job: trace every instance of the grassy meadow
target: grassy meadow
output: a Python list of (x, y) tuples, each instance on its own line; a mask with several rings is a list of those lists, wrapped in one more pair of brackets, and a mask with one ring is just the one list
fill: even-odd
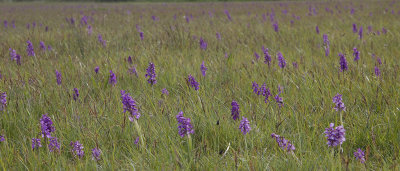
[[(400, 90), (400, 61), (400, 1), (337, 1), (325, 2), (313, 1), (309, 2), (152, 3), (0, 3), (0, 93), (6, 92), (6, 97), (0, 100), (0, 134), (4, 139), (0, 144), (0, 169), (5, 170), (348, 170), (400, 170)], [(334, 147), (328, 146), (324, 131), (332, 123), (345, 129), (345, 141)], [(60, 148), (51, 151), (49, 137), (42, 136), (43, 130), (42, 117), (45, 113), (50, 118), (54, 127), (50, 135), (57, 138)], [(130, 94), (141, 117), (130, 122), (130, 110), (125, 112), (121, 89)], [(181, 111), (190, 120), (194, 133), (180, 136), (176, 115)], [(275, 133), (290, 141), (296, 150), (291, 151), (281, 148), (275, 139), (270, 136)], [(157, 83), (149, 84), (146, 74), (150, 63), (154, 63)], [(270, 91), (269, 100), (254, 90), (253, 81), (261, 87), (264, 83)], [(345, 110), (335, 110), (333, 97), (341, 93)], [(251, 130), (245, 135), (239, 128), (243, 117), (248, 119)], [(80, 158), (69, 143), (78, 141), (82, 145), (84, 154)], [(231, 110), (233, 100), (239, 105), (239, 119), (233, 120)], [(364, 153), (364, 162), (356, 158), (354, 154), (359, 147)], [(191, 85), (188, 75), (193, 76), (199, 85), (198, 91)], [(94, 147), (102, 151), (97, 161), (92, 156)], [(32, 147), (32, 138), (41, 139), (41, 147)], [(355, 60), (354, 47), (359, 51), (359, 60)], [(204, 77), (201, 68), (202, 62), (207, 69)], [(271, 58), (270, 63), (264, 61), (267, 53)], [(346, 69), (339, 53), (345, 56)], [(115, 83), (110, 75), (110, 70), (115, 74)], [(285, 61), (284, 68), (282, 58), (278, 57), (280, 51)], [(58, 85), (56, 71), (61, 74)], [(79, 97), (74, 91), (75, 87), (79, 92)], [(28, 47), (28, 41), (34, 46)]]

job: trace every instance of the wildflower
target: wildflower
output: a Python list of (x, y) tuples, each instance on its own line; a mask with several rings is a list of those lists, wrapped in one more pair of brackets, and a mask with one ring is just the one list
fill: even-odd
[(363, 27), (361, 26), (359, 30), (359, 38), (362, 39), (363, 35)]
[(260, 91), (259, 86), (256, 82), (253, 81), (252, 84), (252, 88), (254, 93), (258, 95), (260, 95)]
[(44, 114), (40, 120), (41, 128), (42, 134), (41, 132), (42, 137), (50, 138), (51, 137), (51, 133), (55, 131), (55, 129), (53, 125), (53, 123), (49, 117), (45, 114)]
[(57, 70), (55, 71), (56, 75), (57, 84), (60, 85), (61, 85), (62, 81), (62, 77), (61, 73)]
[(93, 31), (92, 26), (88, 25), (86, 30), (87, 30), (88, 35), (91, 35)]
[(203, 61), (200, 68), (201, 70), (202, 75), (205, 76), (206, 74), (207, 69), (208, 70), (206, 66), (204, 65), (204, 61)]
[(282, 107), (284, 105), (282, 97), (278, 96), (281, 94), (279, 93), (275, 96), (275, 100), (279, 107)]
[(99, 66), (96, 66), (94, 70), (96, 74), (97, 74), (99, 70)]
[(233, 120), (237, 120), (239, 117), (240, 109), (239, 111), (239, 106), (237, 102), (233, 100), (231, 104), (232, 108), (231, 109), (231, 115), (233, 119)]
[(5, 140), (4, 135), (0, 135), (0, 142), (6, 141)]
[(104, 46), (102, 47), (106, 47), (106, 42), (107, 41), (103, 40), (103, 38), (101, 34), (98, 34), (98, 41)]
[(100, 161), (98, 160), (100, 160), (101, 150), (98, 148), (93, 148), (92, 151), (92, 160)]
[(319, 34), (320, 31), (318, 25), (314, 28), (316, 29), (316, 33)]
[(324, 133), (327, 138), (327, 143), (329, 147), (337, 147), (335, 146), (340, 145), (346, 140), (345, 137), (345, 130), (343, 126), (337, 126), (336, 128), (332, 128), (334, 127), (334, 123), (330, 123), (329, 128), (326, 128)]
[(50, 137), (48, 147), (50, 152), (57, 151), (61, 150), (60, 149), (60, 145), (56, 137)]
[(337, 111), (345, 111), (346, 108), (343, 102), (342, 101), (342, 95), (338, 93), (337, 95), (333, 97), (333, 102), (335, 105), (334, 109)]
[(165, 88), (162, 89), (162, 94), (169, 95), (169, 93), (167, 89)]
[(354, 61), (358, 61), (360, 59), (359, 54), (360, 56), (360, 52), (356, 49), (358, 48), (353, 48), (353, 51)]
[(347, 62), (345, 57), (344, 54), (340, 53), (339, 52), (340, 62), (340, 71), (342, 72), (348, 69)]
[(285, 68), (286, 64), (286, 62), (281, 52), (277, 52), (279, 53), (276, 55), (278, 55), (278, 59), (279, 63), (278, 63), (281, 68)]
[(139, 119), (141, 115), (138, 111), (137, 104), (136, 106), (136, 101), (131, 97), (129, 93), (125, 93), (125, 91), (123, 90), (120, 91), (121, 95), (121, 100), (123, 105), (124, 113), (127, 111), (130, 113), (129, 119), (132, 123), (133, 122), (135, 118), (137, 120)]
[(298, 66), (297, 62), (292, 62), (292, 64), (294, 68), (298, 68)]
[(6, 92), (2, 92), (1, 94), (0, 92), (0, 111), (3, 111), (5, 108), (7, 104), (7, 93)]
[(146, 78), (149, 77), (147, 81), (152, 85), (156, 84), (157, 82), (156, 78), (155, 67), (153, 63), (149, 63), (149, 65), (147, 69), (146, 68), (146, 72), (145, 76)]
[(228, 10), (224, 10), (224, 12), (226, 15), (229, 21), (233, 21), (232, 20), (231, 16)]
[(9, 48), (10, 54), (10, 56), (11, 60), (15, 60), (17, 53), (16, 55), (16, 50), (15, 50), (11, 48)]
[(199, 88), (199, 84), (191, 74), (189, 74), (188, 78), (188, 82), (191, 87), (195, 88), (196, 92)]
[(43, 41), (40, 41), (40, 49), (44, 51), (46, 50), (46, 47)]
[(245, 136), (251, 129), (250, 124), (247, 118), (243, 117), (242, 118), (242, 119), (240, 123), (239, 129), (241, 129), (241, 131)]
[(218, 31), (216, 34), (216, 36), (217, 40), (221, 40), (221, 35)]
[(79, 95), (79, 90), (76, 88), (72, 89), (74, 90), (73, 99), (76, 101), (78, 99)]
[(203, 39), (201, 36), (199, 41), (200, 47), (202, 50), (206, 50), (207, 48), (207, 44)]
[(183, 113), (181, 110), (176, 117), (178, 123), (179, 123), (178, 127), (179, 131), (178, 132), (181, 137), (185, 137), (183, 136), (190, 134), (194, 134), (194, 130), (192, 124), (191, 125), (191, 120), (192, 119), (183, 117)]
[(143, 41), (144, 39), (144, 34), (141, 30), (139, 33), (139, 35), (141, 40)]
[(274, 31), (277, 32), (279, 31), (279, 27), (277, 22), (276, 21), (273, 25)]
[(271, 60), (271, 56), (270, 56), (268, 51), (270, 50), (268, 48), (264, 48), (263, 46), (264, 59), (264, 63), (270, 65), (272, 58)]
[(254, 55), (257, 61), (260, 57), (259, 54), (256, 52), (254, 52)]
[(38, 138), (32, 138), (32, 150), (37, 149), (40, 147), (42, 147), (41, 142), (42, 141)]
[(138, 76), (137, 71), (135, 66), (132, 66), (132, 67), (128, 69), (128, 72), (131, 74), (135, 74), (137, 78)]
[(47, 48), (48, 51), (52, 51), (52, 46), (48, 45)]
[(84, 156), (83, 145), (78, 142), (80, 141), (72, 142), (71, 140), (70, 147), (71, 145), (73, 149), (72, 150), (73, 153), (75, 157), (82, 158)]
[(381, 73), (379, 68), (377, 67), (379, 66), (375, 66), (375, 74), (378, 78), (379, 77)]
[(141, 138), (137, 137), (134, 142), (134, 144), (138, 145), (140, 139)]
[(358, 147), (357, 151), (354, 152), (354, 157), (362, 163), (365, 163), (365, 156), (364, 151), (359, 148)]
[(353, 25), (352, 29), (353, 27), (353, 33), (357, 33), (358, 32), (357, 27), (355, 23), (353, 23), (352, 27)]
[(116, 75), (111, 71), (113, 70), (108, 71), (110, 72), (109, 80), (109, 84), (112, 84), (110, 85), (115, 86), (116, 82), (117, 84)]
[(132, 64), (133, 63), (132, 58), (130, 55), (127, 60), (129, 64)]
[(281, 150), (286, 150), (288, 152), (294, 151), (295, 149), (294, 145), (289, 141), (283, 137), (274, 133), (270, 135), (272, 136), (271, 137), (275, 139), (278, 144), (279, 147), (283, 149)]
[(27, 50), (28, 56), (35, 56), (34, 48), (32, 42), (28, 40), (27, 43), (28, 44), (27, 47), (26, 52)]

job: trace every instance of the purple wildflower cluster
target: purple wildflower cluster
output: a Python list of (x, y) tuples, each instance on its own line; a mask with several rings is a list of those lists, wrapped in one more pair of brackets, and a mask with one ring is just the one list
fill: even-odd
[(188, 79), (187, 81), (190, 86), (194, 88), (195, 88), (196, 91), (199, 90), (199, 84), (191, 74), (189, 74)]
[(271, 137), (275, 139), (278, 144), (279, 147), (283, 149), (281, 150), (286, 150), (288, 152), (294, 151), (295, 149), (294, 145), (289, 141), (283, 137), (274, 133), (273, 134), (272, 132)]
[(4, 135), (1, 135), (0, 133), (0, 142), (6, 141), (5, 140)]
[(205, 76), (206, 75), (206, 71), (209, 69), (204, 65), (204, 61), (203, 61), (200, 67), (202, 75)]
[(165, 88), (162, 89), (162, 94), (167, 95), (169, 95), (169, 93), (167, 89)]
[(60, 145), (56, 137), (51, 137), (50, 139), (49, 137), (49, 142), (48, 147), (50, 152), (59, 151), (60, 149)]
[(325, 56), (329, 56), (330, 48), (330, 42), (328, 38), (328, 35), (327, 34), (323, 34), (323, 42), (325, 50)]
[(261, 95), (265, 97), (264, 102), (267, 103), (268, 103), (270, 95), (271, 97), (272, 95), (269, 88), (266, 87), (266, 83), (264, 83), (260, 88), (259, 86), (254, 80), (252, 84), (253, 92), (257, 95)]
[(339, 54), (340, 60), (339, 65), (340, 63), (340, 71), (342, 72), (348, 70), (348, 67), (346, 59), (344, 54), (340, 53)]
[(270, 65), (272, 60), (272, 59), (269, 53), (269, 49), (268, 48), (264, 48), (263, 46), (262, 50), (263, 48), (264, 58), (264, 63)]
[(232, 108), (231, 109), (231, 115), (233, 119), (233, 120), (237, 120), (239, 117), (240, 112), (239, 107), (239, 105), (234, 99), (231, 104)]
[(156, 76), (155, 67), (153, 63), (149, 63), (149, 65), (147, 69), (146, 68), (146, 72), (145, 77), (147, 78), (148, 76), (148, 78), (147, 82), (151, 84), (152, 85), (156, 84), (157, 83)]
[(3, 111), (5, 108), (7, 104), (7, 93), (6, 92), (2, 92), (1, 94), (0, 92), (0, 111)]
[(92, 151), (92, 160), (98, 161), (102, 158), (100, 157), (102, 152), (101, 151), (99, 148), (93, 148)]
[(183, 137), (190, 134), (194, 134), (194, 130), (192, 124), (191, 125), (191, 120), (192, 119), (183, 117), (183, 113), (181, 110), (176, 117), (177, 121), (179, 125), (178, 126), (179, 131), (178, 132), (181, 137)]
[(286, 62), (281, 52), (277, 52), (279, 53), (277, 54), (279, 63), (278, 62), (279, 67), (284, 68), (285, 68), (286, 64)]
[(244, 135), (246, 135), (251, 129), (250, 124), (247, 118), (243, 117), (242, 116), (242, 120), (240, 122), (239, 128)]
[(106, 47), (106, 42), (103, 38), (101, 34), (98, 34), (98, 39), (99, 43), (101, 43), (103, 47)]
[(44, 137), (48, 138), (52, 137), (51, 134), (52, 133), (56, 130), (55, 129), (53, 125), (53, 123), (50, 117), (47, 116), (47, 114), (44, 114), (40, 120), (41, 128), (42, 134), (41, 132), (42, 137)]
[(32, 138), (32, 143), (31, 147), (32, 145), (32, 150), (35, 150), (36, 148), (36, 150), (40, 147), (42, 147), (41, 142), (42, 141), (38, 138)]
[(35, 56), (34, 48), (32, 43), (29, 39), (27, 42), (27, 48), (26, 49), (28, 56)]
[(75, 101), (78, 100), (79, 96), (79, 90), (76, 88), (74, 88), (73, 91), (74, 91), (73, 96), (73, 98)]
[(62, 81), (62, 77), (61, 73), (57, 70), (55, 70), (56, 76), (56, 80), (58, 85), (61, 85)]
[(121, 90), (121, 100), (123, 105), (124, 113), (127, 111), (130, 113), (129, 119), (132, 123), (133, 122), (135, 118), (137, 121), (140, 117), (141, 116), (137, 108), (136, 101), (131, 97), (129, 93), (127, 93), (123, 90)]
[(116, 77), (116, 76), (113, 72), (112, 70), (108, 71), (110, 72), (109, 79), (109, 84), (112, 84), (110, 85), (115, 86), (117, 82)]
[(203, 38), (201, 37), (200, 36), (199, 45), (200, 43), (200, 47), (202, 50), (206, 50), (207, 48), (207, 44)]
[(335, 105), (334, 110), (335, 108), (335, 110), (340, 112), (341, 111), (345, 111), (346, 109), (346, 108), (343, 102), (342, 101), (342, 95), (338, 93), (337, 95), (333, 97), (333, 102)]
[(324, 133), (327, 138), (327, 143), (329, 147), (335, 147), (342, 144), (346, 139), (345, 138), (345, 130), (343, 126), (338, 126), (334, 128), (334, 123), (330, 123), (329, 128), (326, 128)]
[(365, 155), (364, 151), (359, 148), (358, 147), (357, 151), (354, 152), (354, 157), (362, 163), (365, 163), (366, 159), (365, 160)]
[(70, 145), (73, 149), (72, 150), (72, 154), (73, 152), (74, 156), (79, 158), (80, 159), (84, 157), (83, 145), (78, 142), (80, 141), (73, 142), (71, 141)]
[(358, 48), (353, 48), (353, 51), (354, 61), (358, 61), (360, 58), (360, 52), (356, 49)]

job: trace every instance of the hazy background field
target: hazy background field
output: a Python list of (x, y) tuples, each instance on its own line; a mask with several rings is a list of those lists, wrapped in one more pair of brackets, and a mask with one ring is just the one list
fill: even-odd
[[(400, 97), (399, 56), (400, 52), (399, 29), (400, 4), (396, 1), (341, 1), (337, 2), (289, 2), (179, 3), (12, 3), (0, 4), (0, 61), (0, 92), (7, 92), (7, 105), (4, 111), (0, 111), (0, 135), (4, 135), (6, 141), (0, 142), (0, 167), (7, 170), (100, 169), (110, 170), (129, 169), (152, 170), (192, 169), (201, 170), (288, 170), (337, 170), (342, 169), (399, 170), (400, 135), (399, 112)], [(334, 109), (332, 98), (338, 93), (342, 94), (346, 110), (343, 114), (346, 141), (342, 144), (343, 151), (327, 146), (324, 132), (330, 123), (341, 124), (339, 115)], [(134, 124), (128, 120), (123, 128), (125, 116), (119, 90), (126, 90), (135, 100), (142, 115), (138, 121), (143, 135), (144, 145), (134, 143), (139, 134)], [(40, 117), (47, 113), (52, 120), (56, 130), (53, 135), (61, 142), (60, 152), (49, 152), (47, 139), (41, 137)], [(180, 138), (175, 117), (179, 111), (191, 119), (194, 129), (192, 149), (188, 148), (188, 137)], [(231, 100), (237, 101), (240, 107), (240, 116), (248, 117), (252, 130), (244, 136), (239, 129), (239, 122), (231, 118)], [(272, 132), (288, 138), (296, 148), (293, 155), (279, 148), (272, 136)], [(253, 80), (261, 85), (265, 82), (273, 95), (267, 103), (251, 89)], [(150, 61), (155, 64), (157, 83), (152, 87), (144, 76)], [(78, 141), (84, 146), (85, 156), (81, 159), (75, 158), (69, 145), (71, 141)], [(341, 73), (339, 68), (339, 53), (345, 54), (349, 69)], [(187, 85), (186, 80), (191, 73), (201, 85), (198, 91)], [(91, 150), (96, 146), (102, 150), (101, 161), (92, 161)], [(353, 154), (359, 148), (365, 151), (366, 164), (360, 163)], [(21, 65), (10, 59), (9, 48), (15, 49), (21, 56)], [(279, 108), (273, 97), (278, 93), (278, 86), (282, 88), (283, 107)], [(330, 54), (326, 57), (322, 34), (327, 34), (330, 42)], [(280, 68), (276, 57), (277, 52), (282, 52), (287, 64), (284, 69)], [(262, 46), (269, 49), (272, 60), (271, 65), (265, 64)], [(42, 146), (37, 150), (31, 150), (31, 138), (41, 138)], [(26, 48), (28, 39), (33, 43), (36, 56), (27, 56)], [(364, 28), (362, 40), (352, 29), (352, 23)], [(109, 84), (110, 69), (116, 74), (117, 82), (115, 86)], [(360, 51), (360, 58), (358, 62), (353, 61), (353, 47)], [(57, 86), (55, 69), (62, 73), (62, 84)], [(39, 41), (51, 46), (53, 50), (40, 50)], [(200, 37), (208, 43), (206, 51), (201, 49), (199, 43)], [(208, 69), (205, 77), (201, 75), (200, 66), (203, 62)], [(73, 88), (78, 88), (80, 95), (77, 101), (73, 100)], [(105, 47), (98, 40), (99, 33), (106, 42)], [(162, 88), (169, 90), (169, 95), (161, 95)], [(375, 75), (375, 66), (381, 70), (381, 76)], [(128, 70), (133, 67), (137, 69), (137, 76)], [(258, 60), (254, 57), (255, 52), (262, 56)], [(128, 63), (128, 56), (132, 56), (133, 64)], [(226, 14), (225, 9), (232, 16), (230, 21)], [(276, 32), (273, 26), (276, 22), (279, 28)], [(81, 21), (87, 15), (87, 24)], [(99, 65), (99, 74), (93, 71)], [(221, 36), (220, 40), (215, 36), (218, 32)], [(88, 33), (89, 24), (93, 33)], [(321, 33), (316, 33), (316, 25)], [(139, 36), (143, 31), (143, 41)]]

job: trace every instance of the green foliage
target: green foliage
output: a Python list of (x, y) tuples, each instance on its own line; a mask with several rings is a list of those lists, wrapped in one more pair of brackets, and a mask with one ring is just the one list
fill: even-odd
[[(343, 2), (315, 3), (311, 6), (317, 8), (318, 15), (308, 15), (309, 3), (297, 2), (274, 3), (266, 2), (197, 4), (193, 3), (131, 3), (111, 4), (71, 3), (67, 4), (43, 3), (4, 4), (0, 6), (0, 19), (10, 22), (15, 19), (16, 29), (0, 27), (0, 72), (4, 78), (0, 81), (0, 91), (8, 94), (6, 111), (0, 112), (0, 134), (4, 134), (6, 141), (0, 143), (0, 168), (7, 170), (134, 170), (326, 170), (380, 170), (399, 169), (400, 135), (399, 113), (400, 93), (399, 61), (396, 57), (400, 54), (398, 14), (391, 14), (390, 10), (399, 7), (388, 2)], [(347, 109), (343, 116), (347, 139), (342, 145), (343, 153), (328, 147), (323, 133), (330, 123), (340, 124), (338, 114), (333, 109), (332, 97), (340, 92)], [(138, 121), (146, 146), (133, 144), (139, 135), (134, 123), (127, 121), (124, 127), (124, 116), (119, 90), (126, 90), (135, 100), (142, 116)], [(61, 153), (52, 153), (48, 151), (46, 139), (40, 137), (40, 116), (46, 113), (53, 119), (56, 130), (54, 134), (61, 142)], [(268, 103), (251, 91), (252, 81), (266, 84), (275, 96), (279, 85), (283, 87), (282, 97), (285, 105), (280, 110), (272, 96)], [(188, 139), (179, 137), (175, 115), (182, 110), (185, 117), (191, 118), (195, 132), (192, 137), (192, 151), (188, 152)], [(239, 122), (231, 120), (230, 111), (232, 99), (240, 103), (240, 115), (249, 118), (252, 129), (245, 137), (240, 133)], [(281, 150), (271, 137), (271, 133), (279, 134), (290, 140), (296, 148), (294, 155)], [(149, 85), (144, 77), (149, 61), (155, 64), (158, 82), (153, 87)], [(74, 158), (69, 143), (78, 140), (85, 146), (85, 157), (80, 160)], [(268, 15), (265, 22), (261, 15), (271, 12), (273, 7), (279, 24), (279, 32), (274, 31)], [(339, 52), (345, 53), (350, 69), (343, 73), (339, 72)], [(353, 153), (358, 148), (366, 150), (367, 164), (362, 164), (354, 158)], [(201, 83), (198, 92), (188, 86), (185, 80), (190, 73)], [(271, 67), (263, 63), (261, 47), (264, 45), (273, 57)], [(328, 34), (332, 55), (325, 56), (322, 41), (322, 33)], [(15, 49), (22, 57), (22, 66), (9, 59), (9, 48)], [(97, 146), (102, 150), (102, 160), (98, 162), (91, 160), (91, 149)], [(88, 35), (85, 25), (80, 24), (81, 15), (89, 15), (89, 23), (93, 29), (93, 35)], [(31, 40), (35, 47), (36, 57), (26, 56), (26, 40)], [(364, 27), (364, 37), (361, 41), (351, 28), (353, 23)], [(279, 68), (275, 54), (281, 51), (288, 65), (285, 69)], [(34, 151), (30, 147), (32, 137), (42, 138), (42, 147)], [(376, 56), (382, 58), (381, 77), (375, 76)], [(108, 83), (110, 69), (115, 73), (118, 81), (115, 88)], [(357, 63), (352, 60), (352, 50), (355, 46), (359, 49), (361, 60)], [(54, 50), (45, 52), (40, 50), (39, 41), (52, 46)], [(55, 69), (62, 73), (62, 86), (56, 84)], [(81, 94), (78, 101), (72, 100), (73, 88), (78, 88)], [(200, 36), (209, 44), (204, 52), (199, 46)], [(207, 75), (203, 77), (200, 71), (202, 60), (208, 68)], [(105, 48), (96, 40), (99, 33), (108, 44)], [(234, 21), (229, 21), (224, 14), (224, 8), (230, 12)], [(133, 66), (137, 66), (138, 76), (127, 72)], [(144, 32), (144, 41), (140, 40), (136, 25)], [(65, 17), (75, 18), (75, 26), (66, 22)], [(164, 87), (169, 91), (168, 97), (160, 93)], [(128, 56), (134, 57), (132, 66), (126, 61)], [(262, 56), (258, 61), (254, 59), (254, 51)], [(350, 15), (350, 5), (356, 9), (355, 15)], [(377, 34), (383, 27), (389, 31), (385, 34)], [(223, 40), (216, 40), (216, 32), (220, 32)], [(324, 11), (326, 6), (334, 10), (333, 14)], [(320, 35), (314, 32), (317, 24), (321, 31)], [(93, 71), (96, 66), (101, 67), (98, 75)], [(185, 16), (194, 15), (188, 24)], [(374, 31), (369, 34), (367, 28), (370, 24)], [(154, 22), (150, 17), (154, 15), (160, 19)], [(282, 13), (283, 9), (289, 10), (287, 16)], [(292, 67), (292, 62), (297, 62), (298, 68)], [(209, 17), (208, 11), (213, 12), (213, 17)], [(292, 15), (301, 16), (298, 21)], [(33, 21), (38, 25), (32, 29)], [(25, 28), (29, 22), (31, 29)], [(45, 32), (46, 25), (50, 31)]]

